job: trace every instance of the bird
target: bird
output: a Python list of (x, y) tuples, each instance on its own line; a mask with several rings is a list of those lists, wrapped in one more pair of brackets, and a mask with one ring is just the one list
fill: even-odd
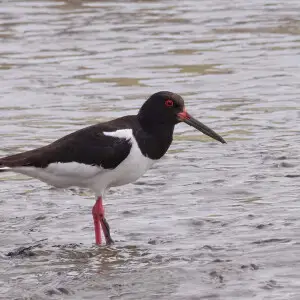
[(90, 189), (95, 195), (95, 203), (92, 209), (96, 245), (102, 245), (102, 231), (105, 238), (106, 245), (114, 244), (110, 231), (110, 227), (105, 217), (103, 202), (104, 193), (110, 188), (134, 182), (144, 174), (152, 165), (163, 157), (172, 143), (174, 128), (177, 124), (183, 122), (193, 127), (208, 136), (222, 143), (227, 143), (220, 135), (193, 117), (187, 112), (183, 98), (178, 94), (167, 91), (160, 91), (150, 96), (143, 104), (136, 115), (128, 115), (112, 120), (92, 125), (73, 132), (47, 145), (28, 151), (0, 158), (0, 172), (6, 172), (10, 171), (26, 175), (58, 188), (80, 187)]

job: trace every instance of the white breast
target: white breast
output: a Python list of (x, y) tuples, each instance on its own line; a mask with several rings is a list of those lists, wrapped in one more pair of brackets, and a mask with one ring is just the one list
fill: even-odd
[(96, 192), (96, 194), (102, 194), (104, 189), (110, 187), (118, 186), (130, 183), (136, 181), (140, 177), (152, 166), (155, 161), (149, 158), (144, 156), (141, 151), (133, 134), (131, 129), (123, 129), (112, 132), (104, 132), (105, 135), (117, 137), (122, 138), (126, 138), (132, 145), (131, 149), (126, 159), (121, 162), (115, 169), (107, 170), (103, 170), (100, 175), (95, 176), (90, 184), (90, 188)]

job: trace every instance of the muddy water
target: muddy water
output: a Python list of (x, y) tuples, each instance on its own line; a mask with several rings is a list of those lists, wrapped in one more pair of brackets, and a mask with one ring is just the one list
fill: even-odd
[[(38, 181), (16, 174), (0, 174), (0, 299), (7, 299), (273, 299), (300, 299), (300, 223), (299, 219), (300, 201), (299, 107), (300, 80), (300, 2), (295, 0), (279, 1), (192, 1), (2, 1), (0, 7), (0, 80), (1, 84), (0, 113), (1, 156), (38, 147), (84, 126), (135, 112), (148, 95), (159, 90), (171, 90), (183, 96), (191, 113), (225, 137), (228, 145), (217, 144), (185, 125), (179, 125), (170, 152), (150, 171), (134, 184), (110, 190), (105, 200), (107, 215), (116, 244), (111, 248), (94, 246), (91, 212), (94, 196), (86, 190), (56, 190)], [(18, 249), (20, 256), (6, 256)]]

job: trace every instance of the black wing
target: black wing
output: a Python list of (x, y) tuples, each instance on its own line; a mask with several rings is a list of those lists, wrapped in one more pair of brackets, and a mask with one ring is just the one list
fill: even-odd
[(12, 167), (29, 166), (44, 168), (48, 166), (49, 164), (59, 162), (63, 163), (72, 162), (76, 162), (91, 165), (100, 166), (106, 169), (111, 169), (117, 167), (128, 155), (132, 146), (130, 141), (124, 138), (120, 138), (106, 135), (102, 132), (111, 132), (116, 130), (129, 128), (136, 123), (135, 116), (127, 116), (109, 122), (97, 124), (80, 130), (70, 134), (46, 146), (21, 153), (5, 157), (0, 160), (0, 166)]

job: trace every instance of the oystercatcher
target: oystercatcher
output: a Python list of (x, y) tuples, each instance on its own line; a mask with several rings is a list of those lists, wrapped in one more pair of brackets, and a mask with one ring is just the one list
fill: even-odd
[(209, 128), (192, 117), (185, 109), (184, 101), (180, 95), (165, 90), (152, 95), (142, 106), (137, 115), (129, 115), (106, 122), (93, 125), (82, 129), (65, 136), (44, 147), (5, 157), (0, 159), (0, 170), (17, 172), (40, 180), (55, 187), (64, 188), (75, 186), (88, 188), (96, 194), (96, 202), (92, 210), (96, 244), (101, 244), (101, 227), (107, 244), (113, 243), (110, 233), (110, 227), (105, 218), (102, 200), (104, 193), (108, 188), (127, 184), (135, 181), (140, 177), (158, 160), (165, 154), (172, 142), (174, 126), (180, 122), (184, 122), (216, 140), (222, 143), (226, 143), (222, 137)]

